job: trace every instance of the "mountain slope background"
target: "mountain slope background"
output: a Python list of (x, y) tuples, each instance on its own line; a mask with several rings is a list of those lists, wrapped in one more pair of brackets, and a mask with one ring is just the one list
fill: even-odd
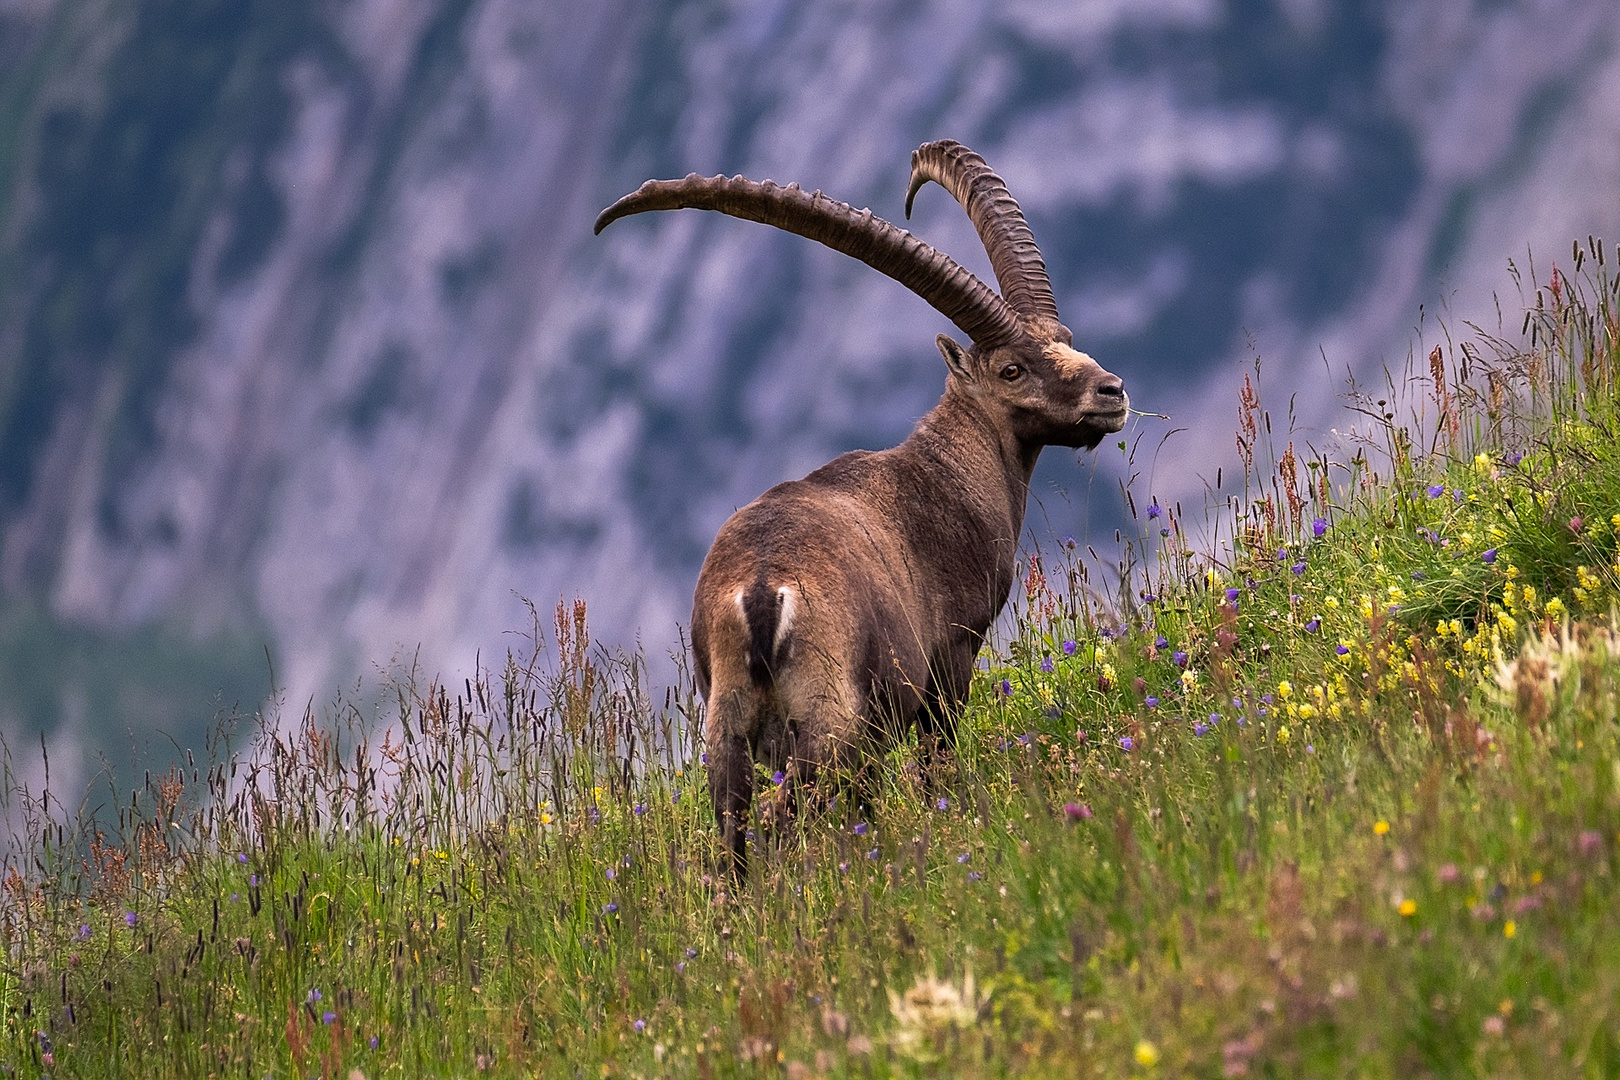
[[(648, 177), (725, 172), (800, 183), (898, 220), (911, 148), (953, 136), (984, 152), (1025, 206), (1076, 339), (1128, 382), (1137, 407), (1171, 414), (1179, 428), (1145, 477), (1161, 498), (1197, 502), (1231, 444), (1234, 377), (1259, 352), (1271, 396), (1329, 439), (1342, 375), (1405, 359), (1421, 311), (1492, 323), (1508, 259), (1552, 264), (1575, 236), (1620, 234), (1620, 20), (1603, 0), (1096, 4), (610, 0), (582, 6), (497, 0), (145, 0), (0, 0), (0, 722), (15, 745), (44, 736), (60, 776), (136, 750), (195, 744), (219, 708), (255, 709), (275, 686), (289, 715), (384, 665), (457, 673), (492, 662), (530, 622), (520, 598), (588, 597), (600, 639), (670, 652), (707, 542), (736, 505), (848, 448), (892, 445), (939, 394), (944, 376), (930, 339), (949, 324), (903, 289), (850, 260), (770, 229), (696, 213), (633, 219), (593, 238), (595, 212)], [(1101, 539), (1123, 520), (1112, 454), (1046, 455), (1031, 530)], [(988, 266), (960, 209), (931, 188), (910, 227), (988, 278)]]

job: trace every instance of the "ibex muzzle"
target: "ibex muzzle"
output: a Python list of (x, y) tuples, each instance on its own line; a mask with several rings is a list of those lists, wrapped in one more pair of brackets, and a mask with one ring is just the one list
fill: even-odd
[(950, 740), (983, 635), (1011, 592), (1029, 481), (1044, 446), (1092, 447), (1125, 424), (1128, 402), (1121, 380), (1072, 347), (1072, 333), (1061, 324), (1042, 258), (1017, 203), (979, 155), (956, 142), (926, 143), (914, 153), (906, 206), (928, 180), (944, 186), (968, 212), (991, 259), (1000, 295), (941, 252), (890, 223), (820, 194), (737, 177), (650, 181), (600, 214), (595, 230), (634, 212), (692, 207), (758, 221), (819, 241), (897, 279), (951, 320), (971, 341), (967, 349), (942, 334), (936, 341), (949, 369), (944, 396), (900, 446), (884, 451), (847, 453), (800, 480), (779, 484), (725, 522), (700, 572), (694, 603), (691, 638), (698, 684), (707, 704), (706, 744), (713, 808), (737, 869), (744, 867), (756, 761), (786, 772), (789, 786), (805, 783), (821, 769), (850, 769), (916, 722), (922, 738)]

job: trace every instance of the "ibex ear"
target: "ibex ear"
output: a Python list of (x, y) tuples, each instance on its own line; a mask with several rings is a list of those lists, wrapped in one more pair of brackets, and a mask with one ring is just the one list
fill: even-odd
[(956, 342), (944, 334), (936, 336), (936, 344), (951, 372), (963, 380), (971, 380), (972, 376), (968, 364), (967, 352)]

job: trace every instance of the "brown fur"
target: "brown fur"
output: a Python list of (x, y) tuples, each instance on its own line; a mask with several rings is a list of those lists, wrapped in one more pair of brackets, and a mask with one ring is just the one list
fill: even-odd
[[(848, 769), (916, 723), (924, 734), (949, 740), (984, 634), (1010, 593), (1030, 478), (1039, 452), (1045, 445), (1091, 446), (1123, 424), (1126, 401), (1118, 379), (1066, 344), (1029, 339), (981, 355), (942, 337), (939, 345), (951, 368), (944, 397), (900, 446), (885, 451), (848, 453), (801, 479), (776, 486), (726, 521), (705, 561), (695, 594), (692, 635), (699, 687), (709, 706), (706, 740), (715, 815), (740, 866), (756, 760), (802, 784), (826, 767)], [(793, 621), (769, 655), (770, 680), (762, 682), (751, 669), (764, 629), (750, 625), (755, 606), (738, 603), (739, 595), (774, 596), (784, 586), (795, 596)], [(1013, 363), (1022, 370), (1015, 380), (1002, 377)]]

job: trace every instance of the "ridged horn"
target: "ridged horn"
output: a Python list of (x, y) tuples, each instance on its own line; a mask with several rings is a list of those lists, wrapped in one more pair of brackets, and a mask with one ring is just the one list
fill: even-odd
[(872, 214), (869, 209), (858, 211), (819, 192), (805, 193), (796, 183), (783, 187), (771, 181), (755, 182), (740, 176), (703, 178), (694, 173), (681, 180), (651, 180), (602, 211), (595, 223), (596, 234), (619, 218), (646, 211), (691, 208), (704, 209), (763, 223), (803, 236), (857, 259), (906, 286), (951, 321), (982, 350), (1006, 344), (1026, 333), (1017, 312), (992, 289), (948, 256), (904, 230)]
[(1026, 321), (1060, 321), (1045, 264), (1020, 208), (1001, 179), (976, 152), (953, 140), (943, 140), (924, 144), (913, 152), (911, 174), (904, 211), (909, 219), (915, 194), (930, 180), (946, 188), (967, 212), (988, 254), (1003, 297)]

